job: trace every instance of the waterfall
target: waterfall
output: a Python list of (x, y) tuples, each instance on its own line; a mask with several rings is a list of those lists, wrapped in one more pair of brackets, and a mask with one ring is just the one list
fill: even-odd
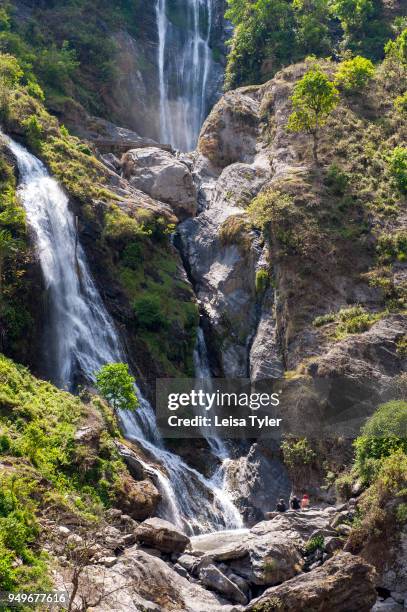
[[(239, 528), (243, 527), (243, 522), (241, 516), (235, 507), (228, 489), (227, 476), (228, 467), (231, 462), (229, 455), (228, 449), (224, 441), (219, 437), (215, 426), (209, 434), (205, 436), (212, 453), (219, 461), (219, 465), (210, 479), (212, 485), (223, 499), (225, 504), (230, 504), (234, 510), (234, 522), (235, 528)], [(195, 374), (198, 389), (202, 388), (209, 393), (213, 390), (212, 377), (204, 334), (201, 326), (198, 327), (197, 338), (194, 354), (194, 360)]]
[(195, 148), (199, 132), (208, 110), (208, 79), (213, 61), (212, 52), (209, 45), (212, 26), (212, 0), (179, 0), (175, 3), (167, 0), (156, 0), (156, 16), (158, 36), (158, 49), (157, 54), (160, 108), (160, 140), (182, 151), (190, 151)]
[[(32, 229), (47, 292), (49, 316), (46, 357), (54, 381), (60, 387), (72, 389), (77, 375), (92, 381), (97, 370), (106, 363), (125, 361), (124, 353), (113, 323), (105, 307), (91, 275), (84, 251), (78, 239), (75, 217), (69, 209), (67, 196), (59, 185), (49, 174), (43, 163), (31, 154), (21, 145), (6, 137), (6, 141), (17, 160), (20, 174), (19, 195), (26, 212), (28, 222)], [(190, 533), (238, 527), (240, 518), (235, 507), (216, 485), (188, 466), (176, 455), (166, 450), (156, 428), (155, 416), (151, 406), (137, 390), (141, 405), (135, 413), (121, 412), (121, 417), (125, 436), (141, 445), (152, 460), (152, 465), (145, 463), (145, 468), (154, 478), (163, 498), (159, 513)]]

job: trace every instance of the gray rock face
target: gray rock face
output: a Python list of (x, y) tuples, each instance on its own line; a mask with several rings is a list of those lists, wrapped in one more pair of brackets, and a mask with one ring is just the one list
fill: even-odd
[(149, 147), (141, 149), (132, 149), (125, 154), (122, 159), (122, 169), (123, 175), (133, 186), (154, 198), (170, 204), (179, 219), (194, 215), (197, 209), (196, 191), (190, 171), (186, 164), (180, 161), (171, 153), (155, 147)]
[(222, 168), (236, 162), (253, 162), (256, 152), (256, 141), (259, 122), (259, 105), (253, 93), (248, 93), (243, 89), (229, 92), (223, 96), (215, 106), (202, 128), (198, 144), (198, 151), (210, 160), (215, 167)]
[[(204, 588), (200, 585), (189, 581), (171, 568), (162, 560), (134, 547), (126, 550), (123, 555), (117, 558), (115, 565), (111, 568), (98, 565), (89, 566), (79, 582), (78, 601), (80, 596), (85, 597), (87, 602), (98, 602), (91, 606), (96, 612), (117, 611), (127, 610), (131, 612), (162, 612), (166, 610), (176, 610), (184, 612), (237, 612), (244, 609), (240, 606), (232, 605), (214, 593)], [(69, 569), (66, 574), (60, 573), (56, 578), (56, 583), (59, 588), (69, 588)]]
[(189, 538), (177, 529), (170, 522), (157, 518), (152, 518), (145, 521), (136, 529), (135, 536), (137, 541), (144, 545), (149, 546), (165, 553), (183, 552), (190, 542)]
[(308, 609), (317, 612), (369, 612), (376, 599), (374, 568), (360, 558), (346, 553), (339, 553), (320, 567), (308, 573), (302, 574), (278, 586), (269, 589), (257, 599), (253, 600), (246, 609), (249, 612), (265, 612), (272, 609), (276, 602), (281, 612), (302, 612)]
[(235, 493), (234, 501), (242, 510), (249, 527), (252, 522), (250, 516), (256, 522), (275, 506), (276, 499), (289, 497), (291, 490), (291, 484), (285, 467), (277, 455), (273, 455), (269, 450), (266, 455), (261, 445), (257, 443), (252, 445), (247, 455), (229, 463), (227, 470), (228, 485)]
[(226, 597), (229, 600), (242, 604), (248, 603), (247, 597), (244, 594), (235, 583), (229, 580), (215, 565), (211, 564), (200, 570), (199, 575), (201, 581), (204, 585)]
[[(273, 292), (263, 296), (256, 291), (256, 270), (264, 265), (266, 255), (257, 234), (250, 230), (245, 221), (245, 207), (258, 192), (267, 178), (267, 170), (260, 164), (234, 163), (223, 170), (218, 178), (205, 175), (205, 164), (200, 168), (200, 157), (195, 163), (194, 172), (205, 208), (196, 218), (187, 220), (179, 228), (182, 251), (204, 313), (209, 325), (209, 343), (212, 354), (216, 356), (219, 373), (227, 377), (247, 377), (252, 369), (256, 379), (266, 373), (267, 366), (260, 366), (261, 361), (268, 364), (274, 354), (274, 372), (281, 372), (281, 367), (275, 346), (276, 341), (270, 304), (273, 300)], [(261, 338), (255, 334), (259, 319), (261, 320)], [(256, 365), (250, 363), (251, 349)], [(266, 353), (270, 356), (267, 362), (263, 359)]]

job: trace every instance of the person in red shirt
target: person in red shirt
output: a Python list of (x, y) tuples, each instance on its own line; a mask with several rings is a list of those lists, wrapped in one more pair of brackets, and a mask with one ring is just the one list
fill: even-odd
[(310, 503), (309, 496), (306, 494), (304, 494), (301, 501), (301, 509), (303, 510), (307, 510), (309, 507)]

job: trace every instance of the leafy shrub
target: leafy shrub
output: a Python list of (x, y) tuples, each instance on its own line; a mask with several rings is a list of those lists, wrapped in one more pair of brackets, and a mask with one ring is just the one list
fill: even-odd
[(283, 441), (281, 445), (281, 449), (283, 454), (284, 462), (288, 467), (293, 468), (300, 466), (312, 464), (316, 457), (316, 453), (310, 446), (308, 441), (305, 437), (297, 440), (288, 439)]
[(360, 56), (353, 57), (354, 58), (341, 62), (335, 76), (335, 81), (336, 85), (345, 91), (350, 92), (355, 92), (365, 88), (369, 81), (373, 77), (375, 70), (373, 63), (370, 60)]
[(311, 554), (315, 552), (317, 550), (323, 550), (324, 548), (324, 538), (321, 534), (317, 536), (313, 537), (306, 543), (305, 550), (307, 554)]
[(342, 196), (345, 192), (349, 182), (349, 178), (348, 174), (343, 171), (340, 167), (333, 163), (328, 169), (326, 174), (325, 181), (324, 181), (334, 195)]
[(162, 313), (161, 304), (159, 298), (154, 295), (147, 295), (135, 300), (133, 307), (137, 320), (138, 326), (150, 331), (157, 331), (167, 326), (167, 322)]
[(401, 231), (393, 234), (387, 234), (385, 233), (379, 236), (377, 247), (378, 256), (381, 263), (389, 263), (395, 260), (402, 261), (407, 261), (407, 231)]
[(394, 105), (396, 109), (399, 113), (403, 115), (407, 115), (407, 90), (406, 92), (395, 99)]
[(382, 535), (395, 519), (405, 521), (405, 507), (407, 488), (407, 455), (399, 447), (395, 452), (383, 458), (374, 476), (374, 480), (370, 487), (363, 493), (358, 503), (359, 517), (354, 526), (348, 540), (349, 551), (358, 552), (371, 538), (382, 539)]
[(335, 481), (335, 488), (338, 495), (340, 499), (344, 500), (348, 500), (352, 496), (352, 492), (353, 480), (352, 474), (345, 472), (338, 477)]
[(128, 267), (133, 270), (138, 269), (142, 261), (142, 247), (140, 242), (133, 241), (126, 246), (121, 256), (121, 261), (124, 266)]
[(360, 333), (368, 330), (372, 324), (381, 318), (383, 313), (368, 313), (360, 304), (355, 306), (339, 310), (337, 317), (339, 322), (336, 331), (337, 338), (340, 338), (347, 334)]
[(400, 449), (407, 454), (407, 402), (400, 400), (396, 400), (382, 404), (370, 418), (362, 429), (362, 435), (355, 440), (356, 458), (355, 465), (358, 473), (365, 482), (371, 482), (380, 467), (383, 458), (389, 456)]
[(37, 115), (32, 115), (23, 122), (26, 129), (26, 133), (28, 142), (31, 147), (35, 150), (40, 151), (43, 134), (43, 128), (38, 119)]
[(385, 53), (387, 58), (403, 65), (407, 67), (407, 29), (404, 29), (400, 34), (395, 40), (389, 40), (385, 46)]
[(407, 193), (407, 148), (399, 146), (394, 149), (388, 159), (390, 173), (394, 180), (399, 190), (403, 193)]
[(321, 315), (316, 317), (313, 321), (313, 326), (316, 327), (320, 327), (332, 322), (336, 321), (336, 315), (333, 313), (326, 313), (328, 314)]
[(288, 214), (294, 201), (290, 195), (277, 190), (268, 190), (255, 197), (248, 207), (247, 212), (252, 223), (256, 227), (263, 230), (267, 230), (272, 222), (278, 223), (281, 219), (283, 217)]
[(103, 236), (109, 241), (124, 246), (129, 243), (136, 242), (139, 238), (144, 236), (148, 233), (142, 224), (141, 224), (135, 219), (122, 212), (119, 207), (115, 205), (111, 205), (108, 211), (105, 215), (105, 224)]
[(261, 268), (256, 272), (255, 283), (256, 292), (258, 293), (262, 293), (268, 288), (270, 281), (270, 276), (268, 272), (268, 271), (263, 268)]

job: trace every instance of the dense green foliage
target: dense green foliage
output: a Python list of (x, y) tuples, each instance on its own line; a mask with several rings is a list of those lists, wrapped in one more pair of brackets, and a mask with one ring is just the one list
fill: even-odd
[(384, 457), (387, 457), (399, 449), (407, 454), (407, 402), (401, 401), (391, 401), (381, 405), (374, 414), (367, 422), (362, 431), (361, 436), (355, 441), (356, 453), (356, 469), (361, 478), (366, 482), (371, 482), (379, 469)]
[[(231, 20), (235, 27), (234, 33), (230, 46), (226, 76), (226, 87), (231, 88), (245, 84), (263, 82), (272, 76), (282, 67), (303, 59), (312, 53), (318, 57), (338, 56), (346, 51), (356, 54), (360, 54), (374, 61), (382, 59), (384, 46), (392, 34), (392, 24), (397, 30), (402, 22), (400, 17), (405, 11), (400, 3), (395, 6), (393, 14), (386, 12), (383, 0), (281, 0), (272, 2), (268, 0), (228, 0), (227, 18)], [(399, 44), (397, 53), (401, 54), (405, 53), (405, 46)]]
[[(75, 517), (76, 521), (97, 521), (103, 508), (115, 502), (121, 494), (122, 482), (128, 475), (114, 444), (114, 438), (118, 433), (112, 417), (107, 408), (96, 399), (85, 405), (77, 398), (31, 376), (27, 370), (0, 355), (0, 451), (1, 457), (0, 482), (0, 589), (5, 590), (32, 590), (50, 587), (45, 555), (40, 552), (41, 518), (58, 519), (61, 515)], [(93, 444), (89, 445), (75, 434), (83, 426), (92, 428)]]
[(104, 110), (103, 99), (100, 95), (101, 87), (105, 90), (112, 86), (115, 73), (114, 57), (115, 45), (113, 38), (105, 33), (115, 31), (125, 26), (131, 33), (136, 33), (140, 19), (141, 0), (120, 0), (113, 5), (107, 0), (54, 0), (50, 2), (40, 2), (30, 10), (24, 19), (19, 18), (19, 11), (14, 2), (8, 0), (0, 11), (0, 51), (11, 53), (19, 60), (26, 74), (25, 81), (34, 89), (40, 84), (44, 90), (49, 103), (55, 106), (67, 99), (75, 99), (92, 111), (100, 114)]
[(359, 91), (364, 88), (373, 76), (375, 71), (373, 63), (370, 60), (360, 56), (353, 57), (354, 58), (341, 62), (335, 76), (335, 82), (338, 87), (348, 92), (354, 92)]
[(135, 391), (135, 381), (129, 371), (128, 365), (123, 363), (113, 363), (104, 365), (96, 374), (96, 385), (99, 392), (108, 402), (114, 410), (134, 410), (140, 404)]
[(11, 163), (6, 157), (2, 157), (0, 151), (0, 326), (2, 330), (2, 337), (0, 341), (0, 350), (2, 344), (6, 339), (9, 352), (14, 353), (20, 338), (27, 334), (30, 323), (30, 314), (28, 310), (26, 297), (29, 290), (26, 274), (29, 251), (25, 215), (24, 211), (17, 201), (16, 194), (16, 181)]

